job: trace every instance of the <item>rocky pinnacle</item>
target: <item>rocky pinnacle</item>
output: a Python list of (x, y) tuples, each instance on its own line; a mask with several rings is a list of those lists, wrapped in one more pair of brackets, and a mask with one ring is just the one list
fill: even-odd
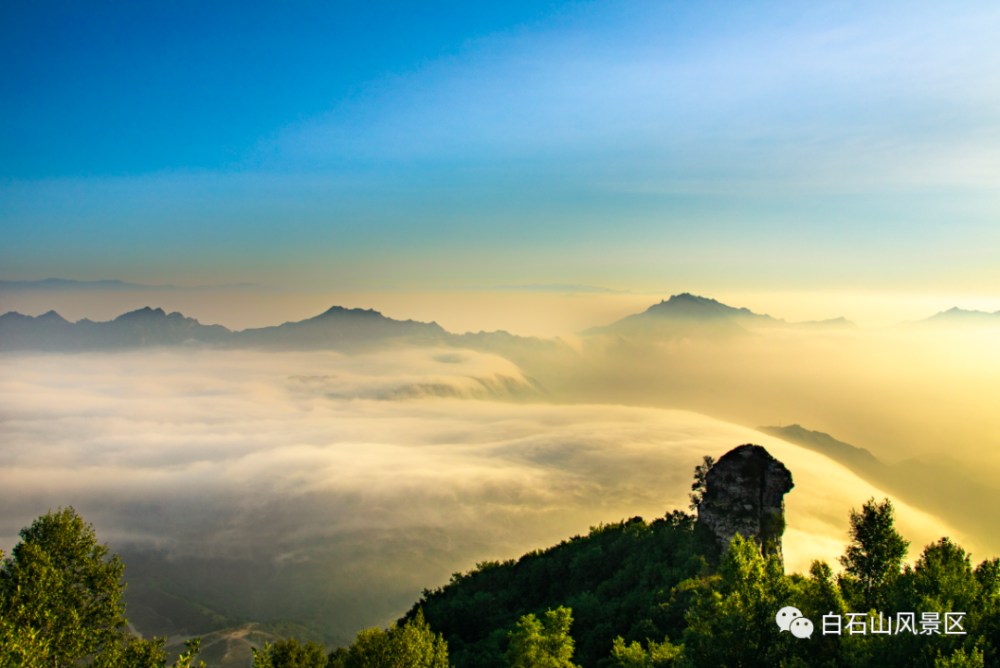
[(765, 556), (773, 554), (782, 560), (782, 536), (785, 526), (783, 496), (794, 487), (791, 474), (782, 462), (778, 461), (759, 445), (745, 444), (732, 450), (719, 459), (706, 475), (704, 495), (698, 508), (698, 522), (708, 527), (714, 534), (723, 553), (727, 551), (730, 543), (738, 532), (743, 538), (753, 538)]

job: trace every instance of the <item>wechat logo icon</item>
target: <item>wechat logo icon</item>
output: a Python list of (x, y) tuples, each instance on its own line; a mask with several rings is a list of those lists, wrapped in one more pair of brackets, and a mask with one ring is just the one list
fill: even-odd
[(813, 623), (802, 615), (801, 611), (790, 605), (779, 610), (775, 618), (781, 632), (790, 631), (792, 635), (799, 639), (810, 638), (814, 629)]

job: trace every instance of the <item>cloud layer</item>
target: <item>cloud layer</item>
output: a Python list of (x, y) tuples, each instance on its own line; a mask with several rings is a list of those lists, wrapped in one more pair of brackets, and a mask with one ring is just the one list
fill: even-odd
[[(422, 588), (442, 585), (451, 574), (486, 559), (510, 558), (588, 530), (589, 526), (639, 515), (650, 519), (686, 505), (692, 469), (705, 453), (718, 457), (741, 442), (761, 443), (792, 469), (797, 487), (788, 496), (787, 562), (791, 570), (804, 570), (812, 558), (834, 559), (842, 552), (849, 509), (883, 493), (820, 456), (747, 429), (686, 412), (607, 405), (560, 406), (499, 401), (489, 388), (524, 379), (510, 362), (481, 353), (423, 349), (351, 357), (334, 353), (152, 352), (129, 354), (6, 357), (0, 383), (0, 522), (0, 547), (10, 549), (20, 528), (51, 507), (74, 505), (112, 546), (156, 563), (185, 565), (192, 583), (208, 578), (204, 573), (226, 571), (206, 586), (231, 612), (260, 617), (308, 617), (343, 638), (365, 625), (387, 622), (414, 601)], [(900, 503), (900, 527), (916, 548), (945, 534), (964, 538), (934, 519)]]

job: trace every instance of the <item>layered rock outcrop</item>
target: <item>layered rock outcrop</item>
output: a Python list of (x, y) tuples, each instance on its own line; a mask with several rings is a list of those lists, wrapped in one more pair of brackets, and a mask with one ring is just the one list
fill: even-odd
[(781, 539), (785, 526), (783, 496), (794, 487), (791, 472), (760, 445), (746, 444), (738, 447), (725, 454), (706, 474), (704, 494), (698, 507), (698, 522), (709, 528), (715, 536), (721, 551), (725, 553), (737, 532), (744, 538), (752, 538), (760, 547), (765, 557), (774, 554), (782, 559), (782, 544)]

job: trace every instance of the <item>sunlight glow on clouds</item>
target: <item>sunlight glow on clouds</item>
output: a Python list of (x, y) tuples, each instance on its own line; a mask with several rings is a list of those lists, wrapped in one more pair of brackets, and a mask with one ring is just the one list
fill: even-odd
[[(344, 615), (343, 624), (381, 623), (402, 610), (419, 592), (484, 559), (510, 558), (585, 531), (592, 525), (640, 515), (649, 520), (686, 505), (692, 471), (703, 454), (719, 456), (742, 442), (761, 443), (792, 470), (796, 486), (788, 496), (787, 566), (802, 571), (814, 557), (834, 561), (844, 546), (848, 509), (884, 494), (823, 457), (750, 430), (687, 412), (605, 405), (564, 406), (433, 397), (386, 400), (371, 396), (396, 397), (400, 386), (453, 386), (457, 396), (484, 385), (469, 378), (520, 377), (507, 361), (474, 352), (425, 349), (352, 357), (331, 353), (174, 352), (6, 357), (0, 384), (3, 430), (0, 440), (0, 503), (5, 508), (1, 547), (10, 549), (17, 530), (51, 507), (74, 505), (116, 549), (155, 549), (174, 558), (247, 559), (285, 569), (269, 615), (291, 606), (287, 586), (308, 580), (334, 604), (360, 595), (372, 605), (359, 616)], [(935, 519), (898, 502), (899, 527), (917, 548), (945, 534), (964, 539)], [(326, 378), (329, 384), (301, 383), (301, 377)]]

